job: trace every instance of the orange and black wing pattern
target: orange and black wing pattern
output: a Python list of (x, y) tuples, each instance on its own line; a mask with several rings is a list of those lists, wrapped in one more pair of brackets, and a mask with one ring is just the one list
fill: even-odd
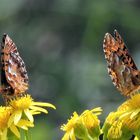
[(4, 34), (3, 37), (1, 45), (1, 86), (1, 91), (3, 91), (2, 95), (5, 91), (8, 91), (8, 94), (12, 95), (12, 94), (16, 95), (22, 93), (24, 93), (28, 88), (28, 77), (25, 65), (22, 59), (19, 54), (19, 53), (15, 44), (8, 35)]
[(118, 90), (125, 96), (129, 96), (139, 90), (140, 86), (140, 73), (135, 64), (131, 56), (128, 51), (122, 38), (116, 30), (114, 32), (114, 38), (111, 34), (107, 33), (105, 35), (103, 43), (103, 49), (107, 62), (108, 68), (108, 72), (111, 77), (113, 83)]

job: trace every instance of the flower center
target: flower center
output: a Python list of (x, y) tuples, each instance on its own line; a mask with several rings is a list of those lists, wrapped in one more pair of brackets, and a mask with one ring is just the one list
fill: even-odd
[(23, 110), (29, 108), (32, 102), (32, 97), (31, 99), (30, 95), (26, 95), (28, 96), (19, 97), (13, 100), (11, 100), (9, 104), (14, 108), (16, 109), (20, 109)]

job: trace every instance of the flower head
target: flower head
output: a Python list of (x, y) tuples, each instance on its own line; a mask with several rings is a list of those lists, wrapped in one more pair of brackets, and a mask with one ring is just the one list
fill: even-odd
[(20, 97), (18, 97), (9, 101), (9, 105), (12, 109), (12, 112), (8, 122), (8, 126), (12, 125), (10, 124), (14, 124), (14, 125), (26, 130), (28, 130), (28, 127), (32, 127), (35, 125), (33, 124), (34, 120), (33, 115), (40, 114), (42, 112), (47, 114), (48, 112), (47, 110), (42, 107), (50, 107), (54, 109), (55, 109), (55, 106), (51, 105), (53, 104), (47, 103), (37, 102), (33, 101), (33, 100), (30, 95), (27, 94), (27, 95)]
[[(12, 99), (8, 101), (8, 106), (4, 107), (1, 106), (0, 109), (0, 140), (7, 140), (7, 135), (12, 134), (16, 135), (19, 139), (20, 138), (20, 134), (19, 130), (20, 128), (26, 130), (28, 130), (29, 127), (34, 127), (34, 120), (33, 116), (42, 112), (47, 114), (48, 112), (44, 107), (50, 107), (54, 109), (56, 107), (49, 103), (35, 102), (33, 100), (30, 95), (24, 95), (26, 96), (17, 97)], [(8, 133), (11, 132), (13, 133)]]
[(140, 94), (136, 94), (126, 101), (121, 105), (118, 108), (116, 112), (114, 112), (110, 113), (106, 119), (105, 123), (104, 124), (103, 129), (105, 136), (106, 137), (110, 139), (117, 138), (127, 139), (131, 138), (132, 134), (136, 133), (139, 129), (140, 131), (140, 102), (139, 104), (140, 98)]
[(98, 107), (99, 108), (96, 108), (91, 110), (87, 110), (82, 113), (80, 117), (81, 117), (82, 122), (87, 129), (89, 134), (91, 134), (89, 135), (93, 137), (91, 138), (95, 137), (98, 137), (100, 134), (100, 121), (97, 116), (98, 115), (100, 115), (102, 110), (102, 109)]
[(120, 121), (115, 121), (111, 126), (108, 132), (108, 139), (117, 139), (121, 138), (122, 134), (122, 129), (121, 131), (122, 127), (122, 122)]
[(61, 139), (64, 140), (75, 140), (77, 138), (81, 139), (84, 138), (82, 139), (89, 137), (94, 137), (98, 135), (99, 136), (100, 131), (99, 126), (100, 122), (97, 117), (97, 115), (101, 114), (101, 108), (94, 108), (96, 109), (88, 110), (84, 111), (81, 115), (79, 115), (75, 112), (74, 111), (73, 115), (69, 121), (68, 119), (68, 123), (61, 126), (61, 129), (66, 132), (63, 138)]
[(75, 140), (76, 138), (74, 132), (74, 127), (76, 123), (79, 118), (79, 115), (75, 112), (74, 111), (73, 116), (72, 115), (70, 121), (69, 119), (67, 124), (63, 124), (61, 127), (62, 130), (65, 131), (66, 131), (66, 133), (63, 138), (62, 140), (70, 140), (68, 139)]
[(7, 107), (0, 107), (0, 139), (6, 140), (7, 136), (7, 132), (8, 128), (7, 124), (10, 116), (11, 110), (11, 108)]
[(81, 115), (82, 116), (80, 116), (82, 120), (84, 125), (88, 128), (89, 128), (89, 129), (93, 127), (97, 127), (98, 126), (100, 122), (97, 117), (97, 115), (100, 115), (102, 110), (100, 109), (102, 108), (95, 108), (97, 109), (88, 110), (84, 111)]
[[(119, 123), (117, 123), (119, 120), (120, 113), (118, 112), (111, 112), (107, 117), (104, 124), (102, 129), (104, 133), (104, 139), (108, 139), (109, 137), (112, 138), (110, 137), (114, 138), (119, 138), (121, 133), (121, 131)], [(113, 137), (112, 136), (113, 134)]]
[(9, 126), (8, 127), (8, 122), (10, 118), (12, 112), (12, 108), (10, 107), (2, 107), (1, 105), (0, 110), (0, 139), (2, 140), (6, 140), (7, 139), (7, 135), (10, 130), (19, 138), (20, 136), (20, 134), (17, 127), (16, 126), (12, 124)]
[(140, 102), (139, 104), (140, 98), (140, 94), (137, 94), (133, 96), (128, 100), (121, 105), (118, 109), (118, 111), (122, 110), (123, 112), (123, 113), (120, 117), (120, 118), (123, 122), (124, 125), (129, 129), (135, 131), (140, 128)]

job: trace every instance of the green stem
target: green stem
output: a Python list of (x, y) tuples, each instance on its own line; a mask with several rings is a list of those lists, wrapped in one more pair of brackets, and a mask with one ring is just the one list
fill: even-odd
[(24, 132), (25, 140), (30, 140), (29, 135), (27, 130), (24, 130)]
[(84, 140), (95, 140), (89, 135), (87, 135), (85, 139), (84, 137)]
[(21, 135), (20, 140), (31, 140), (31, 138), (30, 138), (28, 130), (26, 130), (20, 129), (20, 137)]

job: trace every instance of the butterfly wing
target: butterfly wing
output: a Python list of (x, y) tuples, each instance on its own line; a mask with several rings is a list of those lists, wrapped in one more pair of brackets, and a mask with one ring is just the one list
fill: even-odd
[(1, 80), (0, 93), (4, 96), (8, 95), (6, 94), (10, 95), (14, 93), (14, 91), (7, 81), (5, 73), (4, 64), (4, 54), (2, 53), (3, 47), (2, 43), (1, 46), (1, 61), (0, 65), (1, 71)]
[(108, 33), (105, 34), (103, 45), (103, 49), (105, 54), (105, 57), (107, 61), (108, 67), (108, 72), (112, 79), (113, 83), (116, 87), (122, 94), (126, 96), (130, 96), (136, 90), (138, 90), (140, 83), (140, 73), (137, 68), (125, 45), (122, 38), (121, 37), (117, 31), (116, 30), (114, 31), (115, 37), (113, 37)]
[(15, 94), (21, 93), (25, 92), (28, 88), (28, 77), (24, 62), (23, 61), (19, 54), (19, 53), (15, 44), (10, 38), (8, 35), (4, 35), (3, 37), (2, 46), (2, 54), (3, 54), (2, 58), (4, 66), (3, 66), (7, 83), (11, 86), (14, 91)]

